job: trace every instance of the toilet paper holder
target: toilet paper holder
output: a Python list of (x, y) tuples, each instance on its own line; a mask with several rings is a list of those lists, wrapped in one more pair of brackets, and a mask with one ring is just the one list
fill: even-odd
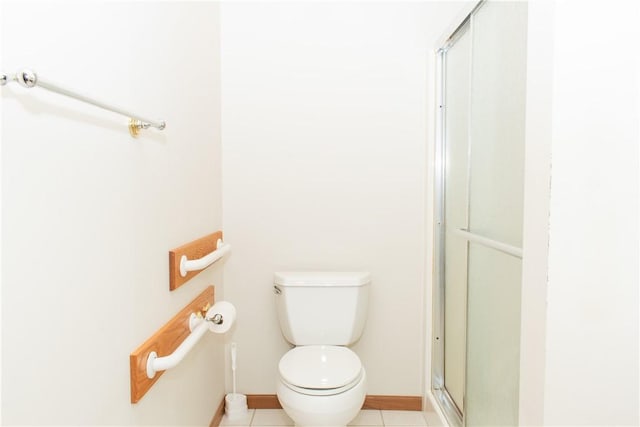
[(207, 316), (207, 313), (211, 308), (210, 304), (208, 304), (199, 311), (190, 315), (189, 322), (189, 329), (193, 332), (196, 327), (202, 322), (210, 322), (215, 325), (222, 325), (224, 322), (224, 318), (223, 314), (219, 313), (215, 313), (211, 316)]
[(211, 309), (211, 305), (209, 302), (198, 311), (191, 314), (189, 318), (189, 328), (192, 332), (198, 324), (202, 321), (211, 322), (214, 324), (219, 325), (223, 324), (224, 320), (224, 316), (220, 313), (215, 313), (212, 317), (207, 317), (207, 312)]

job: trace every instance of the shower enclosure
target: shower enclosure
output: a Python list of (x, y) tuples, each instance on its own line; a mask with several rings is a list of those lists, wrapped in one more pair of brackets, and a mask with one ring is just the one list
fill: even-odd
[(434, 294), (434, 355), (432, 390), (451, 425), (518, 425), (520, 323), (525, 113), (527, 6), (524, 2), (484, 2), (480, 3), (448, 39), (438, 52), (439, 68), (439, 131), (436, 153), (436, 260)]

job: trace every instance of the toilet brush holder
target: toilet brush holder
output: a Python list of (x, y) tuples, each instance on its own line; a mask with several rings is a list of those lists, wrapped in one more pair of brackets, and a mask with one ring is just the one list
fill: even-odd
[(238, 419), (247, 416), (248, 412), (247, 399), (246, 395), (235, 393), (228, 393), (225, 397), (225, 413), (230, 421), (231, 420)]

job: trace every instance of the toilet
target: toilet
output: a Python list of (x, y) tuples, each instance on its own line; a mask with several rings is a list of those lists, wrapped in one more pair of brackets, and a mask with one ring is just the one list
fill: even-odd
[(295, 346), (280, 359), (278, 372), (277, 397), (284, 410), (298, 426), (345, 426), (358, 415), (366, 396), (366, 372), (358, 356), (348, 347), (360, 338), (366, 322), (370, 281), (370, 274), (366, 272), (279, 272), (274, 275), (274, 287), (277, 313), (282, 333), (286, 340)]

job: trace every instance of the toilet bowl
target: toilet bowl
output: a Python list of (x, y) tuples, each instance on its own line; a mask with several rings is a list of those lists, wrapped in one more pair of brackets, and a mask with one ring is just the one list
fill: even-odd
[(284, 354), (278, 365), (277, 396), (284, 410), (298, 426), (345, 426), (356, 417), (362, 406), (366, 393), (366, 372), (358, 356), (347, 347), (357, 341), (361, 337), (366, 321), (370, 280), (370, 274), (366, 272), (285, 272), (275, 274), (274, 289), (278, 318), (284, 338), (295, 347)]
[(277, 386), (277, 396), (286, 413), (295, 421), (297, 426), (345, 426), (356, 417), (362, 406), (366, 393), (366, 372), (356, 354), (345, 346), (303, 346), (292, 349), (283, 356), (279, 364), (279, 380)]

